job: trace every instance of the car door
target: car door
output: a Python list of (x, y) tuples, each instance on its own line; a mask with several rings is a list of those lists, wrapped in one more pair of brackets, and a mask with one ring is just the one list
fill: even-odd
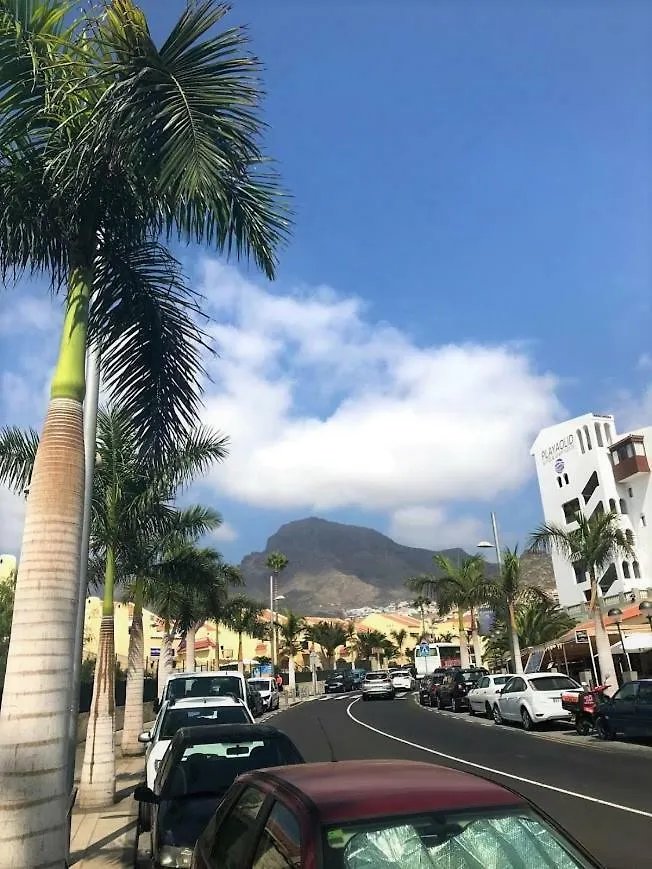
[(638, 683), (638, 691), (636, 701), (635, 724), (636, 736), (646, 738), (652, 737), (652, 681), (643, 681)]
[(195, 847), (192, 864), (193, 869), (240, 869), (251, 865), (252, 846), (258, 837), (259, 824), (267, 797), (263, 791), (251, 785), (246, 787), (224, 811), (219, 810), (206, 828)]
[(477, 685), (469, 694), (469, 701), (471, 704), (474, 711), (479, 711), (484, 712), (486, 699), (490, 682), (490, 678), (486, 676), (479, 681)]
[(282, 802), (277, 801), (273, 804), (257, 843), (251, 869), (298, 869), (307, 863), (302, 857), (301, 825), (299, 819), (291, 809)]
[(519, 718), (518, 705), (519, 699), (525, 688), (524, 680), (519, 677), (514, 677), (505, 686), (500, 696), (499, 705), (502, 716), (508, 720), (515, 720)]
[(638, 685), (635, 681), (624, 684), (616, 693), (613, 697), (609, 706), (607, 715), (609, 723), (614, 731), (629, 735), (633, 735), (636, 729), (636, 700)]

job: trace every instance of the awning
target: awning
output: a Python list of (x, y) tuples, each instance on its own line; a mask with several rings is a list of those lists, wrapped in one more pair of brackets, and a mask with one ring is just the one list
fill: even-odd
[[(652, 632), (625, 634), (623, 636), (625, 651), (631, 653), (635, 653), (652, 651)], [(612, 653), (617, 654), (623, 654), (622, 642), (618, 642), (611, 646)]]

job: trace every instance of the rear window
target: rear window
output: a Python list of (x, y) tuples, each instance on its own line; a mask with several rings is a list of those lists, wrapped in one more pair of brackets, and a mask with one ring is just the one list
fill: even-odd
[(192, 708), (173, 708), (168, 710), (162, 723), (160, 735), (160, 739), (171, 739), (177, 731), (183, 727), (194, 727), (206, 725), (251, 723), (244, 708), (240, 706), (220, 706), (218, 707)]
[(529, 682), (533, 690), (540, 691), (566, 690), (571, 689), (577, 689), (581, 687), (578, 684), (568, 677), (560, 675), (558, 676), (551, 675), (534, 679), (530, 679)]
[(372, 673), (367, 673), (365, 680), (368, 681), (378, 681), (387, 680), (389, 677), (386, 672), (381, 672), (377, 671)]
[(494, 680), (494, 684), (498, 685), (502, 685), (507, 683), (508, 680), (512, 678), (511, 675), (504, 675), (502, 676), (495, 676), (493, 682)]
[(231, 695), (243, 700), (242, 681), (238, 676), (220, 675), (210, 677), (196, 678), (179, 678), (173, 679), (169, 682), (168, 697), (176, 700), (191, 697), (205, 697), (226, 696)]
[(249, 684), (256, 690), (261, 691), (267, 691), (271, 690), (270, 680), (265, 679), (263, 680), (249, 680)]

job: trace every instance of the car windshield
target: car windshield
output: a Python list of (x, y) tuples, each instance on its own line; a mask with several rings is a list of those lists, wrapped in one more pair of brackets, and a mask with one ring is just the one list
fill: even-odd
[(530, 679), (529, 682), (533, 690), (538, 691), (550, 691), (574, 689), (580, 689), (580, 686), (567, 676), (561, 675), (550, 675), (542, 677)]
[(373, 673), (367, 673), (365, 680), (368, 681), (377, 681), (386, 680), (389, 678), (387, 673), (378, 671)]
[(271, 691), (270, 680), (260, 679), (262, 680), (249, 680), (249, 684), (255, 689), (259, 691)]
[(590, 869), (590, 864), (554, 830), (532, 813), (518, 809), (507, 812), (478, 811), (459, 813), (437, 813), (327, 827), (324, 831), (324, 869), (474, 869)]
[(161, 726), (160, 739), (171, 739), (178, 730), (183, 727), (193, 727), (206, 725), (250, 723), (250, 720), (242, 706), (228, 706), (210, 706), (198, 708), (192, 708), (174, 707), (167, 710)]
[(170, 773), (161, 794), (162, 798), (168, 800), (196, 795), (221, 793), (228, 789), (236, 777), (245, 772), (261, 768), (301, 763), (302, 759), (289, 739), (276, 737), (263, 737), (256, 735), (253, 739), (239, 742), (227, 741), (187, 746), (181, 759)]
[(344, 680), (344, 676), (340, 674), (336, 675), (332, 675), (328, 677), (328, 681), (342, 681)]
[(460, 675), (468, 682), (473, 682), (477, 681), (489, 673), (485, 670), (473, 669), (465, 669), (459, 671)]
[(242, 681), (238, 676), (221, 675), (216, 676), (193, 678), (178, 678), (170, 680), (169, 689), (169, 697), (176, 700), (189, 697), (208, 697), (232, 695), (243, 700)]

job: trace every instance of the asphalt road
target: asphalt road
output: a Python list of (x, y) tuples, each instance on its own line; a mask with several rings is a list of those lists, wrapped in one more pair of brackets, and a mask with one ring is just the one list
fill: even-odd
[(440, 713), (423, 709), (411, 698), (363, 703), (352, 695), (312, 701), (274, 716), (270, 722), (289, 735), (308, 761), (389, 758), (420, 760), (448, 766), (485, 776), (518, 791), (562, 825), (609, 869), (644, 869), (652, 866), (652, 758), (616, 750), (607, 752), (538, 738), (513, 727), (500, 727), (464, 714)]

